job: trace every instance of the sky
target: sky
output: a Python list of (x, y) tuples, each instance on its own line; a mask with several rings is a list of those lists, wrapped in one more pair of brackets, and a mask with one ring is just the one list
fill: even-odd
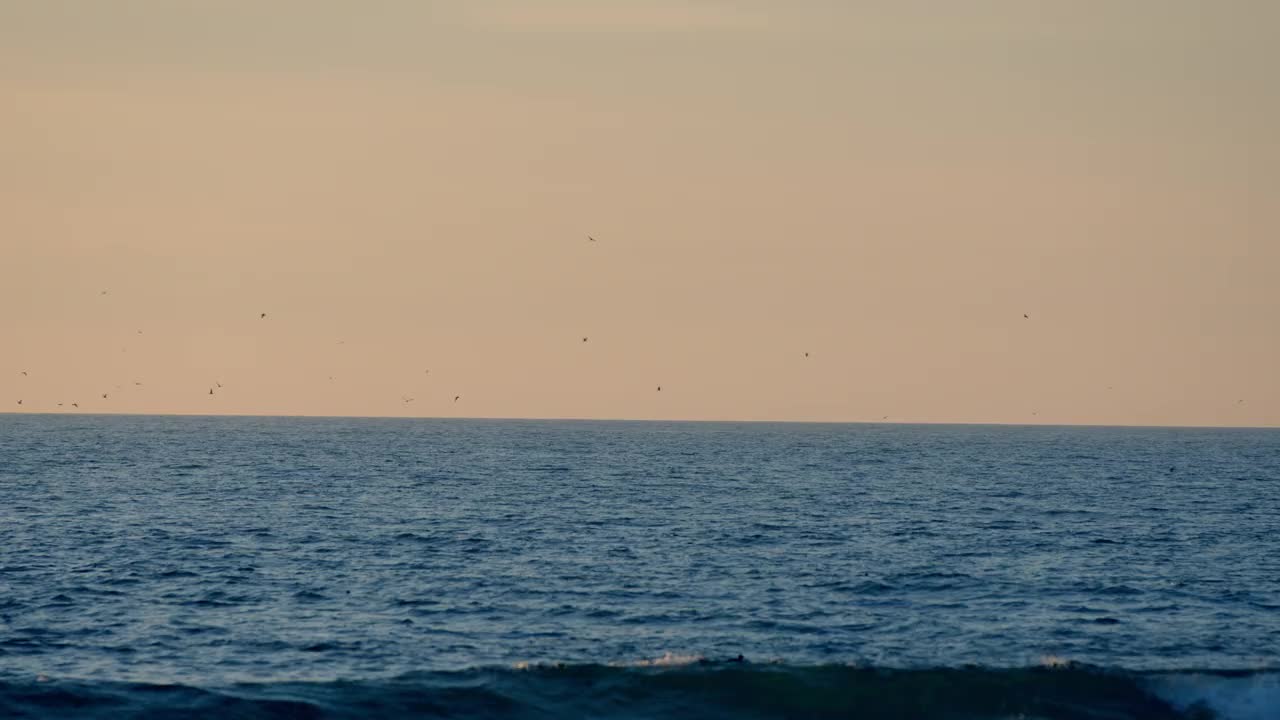
[(0, 411), (1280, 426), (1280, 59), (1280, 4), (1267, 0), (971, 0), (943, 3), (914, 0), (366, 0), (0, 0)]

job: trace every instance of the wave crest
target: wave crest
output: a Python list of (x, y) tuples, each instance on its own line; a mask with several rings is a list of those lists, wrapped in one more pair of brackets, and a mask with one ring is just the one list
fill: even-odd
[(0, 717), (128, 718), (157, 716), (271, 718), (443, 717), (468, 718), (622, 717), (743, 718), (1039, 718), (1047, 720), (1204, 720), (1256, 720), (1280, 718), (1280, 674), (1269, 672), (1136, 673), (1070, 664), (1012, 669), (982, 668), (894, 669), (840, 665), (808, 666), (708, 661), (697, 656), (668, 655), (625, 665), (539, 665), (414, 674), (389, 680), (244, 684), (214, 688), (53, 680), (0, 681)]

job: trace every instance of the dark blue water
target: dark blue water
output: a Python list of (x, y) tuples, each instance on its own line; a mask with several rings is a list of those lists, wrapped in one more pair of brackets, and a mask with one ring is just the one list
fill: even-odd
[(941, 426), (42, 416), (0, 416), (0, 716), (309, 716), (608, 717), (1188, 717), (1206, 708), (1228, 718), (1280, 718), (1280, 431), (1244, 430)]

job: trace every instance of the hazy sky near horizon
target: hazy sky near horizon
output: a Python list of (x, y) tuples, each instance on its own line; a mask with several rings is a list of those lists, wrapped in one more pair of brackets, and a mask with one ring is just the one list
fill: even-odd
[(1280, 4), (1266, 0), (1021, 1), (519, 0), (116, 0), (0, 0), (0, 411), (144, 412), (635, 418), (1280, 425), (1280, 44)]

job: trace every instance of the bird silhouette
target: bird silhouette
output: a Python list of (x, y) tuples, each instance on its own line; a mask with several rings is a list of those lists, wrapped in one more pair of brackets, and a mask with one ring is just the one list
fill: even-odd
[(402, 401), (407, 404), (414, 401), (414, 398), (406, 396), (402, 396)]
[(1023, 317), (1025, 318), (1023, 319), (1029, 319), (1029, 315), (1025, 313), (1024, 313)]
[(17, 404), (21, 406), (23, 404), (23, 400), (21, 399), (20, 398), (17, 402)]
[(588, 235), (588, 238), (589, 242), (597, 242), (597, 240), (593, 237)]
[(583, 344), (584, 343), (588, 342), (588, 337), (583, 337), (582, 340)]
[(661, 392), (662, 390), (662, 386), (658, 385), (656, 390), (657, 392)]
[(807, 352), (805, 352), (803, 356), (807, 358), (811, 355)]
[(260, 319), (265, 319), (267, 315), (265, 312), (260, 314)]
[(453, 401), (456, 403), (460, 398), (460, 395), (456, 396), (455, 397)]
[(60, 402), (56, 404), (58, 407), (62, 407), (63, 405), (64, 404)]
[(224, 386), (219, 382), (215, 381), (215, 383), (218, 388), (222, 388)]
[(107, 393), (103, 393), (102, 396), (103, 399), (107, 399), (108, 398), (108, 394)]
[(212, 387), (211, 389), (210, 387), (208, 395), (213, 395), (214, 393), (214, 391)]
[(23, 371), (20, 373), (24, 376), (26, 376), (28, 375), (27, 371)]
[(79, 408), (78, 403), (72, 403), (72, 406), (76, 408)]

